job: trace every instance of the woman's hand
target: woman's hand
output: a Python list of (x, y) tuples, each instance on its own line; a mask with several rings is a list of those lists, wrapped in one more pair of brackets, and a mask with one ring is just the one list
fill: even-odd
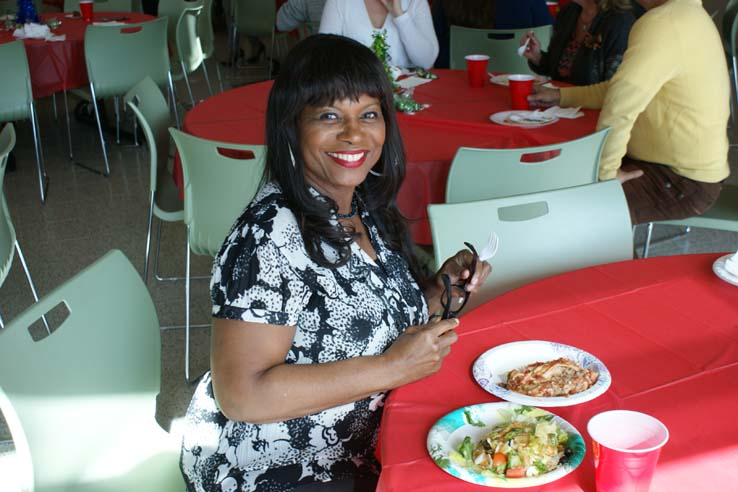
[[(444, 290), (444, 285), (442, 279), (443, 274), (448, 275), (452, 284), (456, 284), (462, 281), (468, 281), (465, 286), (465, 290), (473, 295), (478, 292), (491, 272), (491, 266), (488, 262), (477, 260), (474, 276), (469, 280), (471, 264), (474, 258), (473, 253), (467, 249), (459, 251), (453, 256), (446, 260), (434, 277), (431, 285), (426, 289), (425, 294), (426, 300), (429, 305), (429, 312), (434, 313), (441, 307), (440, 301), (440, 297)], [(455, 298), (460, 298), (463, 294), (456, 289), (452, 289), (453, 302), (455, 302)]]
[(535, 65), (539, 65), (541, 60), (542, 55), (541, 48), (541, 44), (537, 37), (533, 31), (528, 31), (523, 37), (520, 44), (521, 46), (528, 42), (528, 46), (522, 55), (529, 60)]
[(548, 107), (558, 105), (561, 97), (559, 88), (553, 89), (535, 85), (534, 84), (532, 92), (527, 98), (527, 99), (531, 106), (535, 106)]
[(401, 4), (401, 0), (379, 0), (380, 2), (394, 18), (398, 17), (404, 14)]
[(453, 330), (459, 325), (459, 320), (454, 318), (418, 326), (410, 326), (381, 356), (385, 361), (387, 365), (398, 378), (392, 386), (395, 387), (419, 380), (436, 372), (440, 369), (444, 358), (450, 353), (451, 345), (459, 338)]

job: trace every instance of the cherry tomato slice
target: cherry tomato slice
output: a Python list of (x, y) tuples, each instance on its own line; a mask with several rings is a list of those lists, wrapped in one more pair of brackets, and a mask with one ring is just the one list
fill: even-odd
[(521, 478), (525, 477), (525, 467), (523, 466), (515, 466), (517, 467), (513, 467), (506, 470), (505, 475), (508, 478)]

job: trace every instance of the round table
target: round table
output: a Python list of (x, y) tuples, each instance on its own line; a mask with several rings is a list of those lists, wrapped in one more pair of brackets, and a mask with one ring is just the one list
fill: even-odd
[[(28, 61), (34, 98), (46, 97), (60, 91), (72, 89), (85, 86), (89, 83), (87, 73), (84, 52), (84, 37), (87, 24), (80, 18), (70, 18), (64, 13), (47, 13), (40, 16), (43, 22), (53, 19), (61, 20), (61, 25), (52, 31), (55, 35), (66, 35), (65, 41), (48, 41), (37, 39), (24, 39)], [(156, 18), (146, 14), (126, 12), (95, 12), (93, 21), (98, 22), (111, 18), (127, 17), (126, 23), (135, 23), (148, 21)], [(17, 40), (12, 35), (12, 31), (0, 31), (0, 44)]]
[(470, 371), (476, 358), (491, 347), (525, 339), (554, 341), (578, 347), (598, 357), (611, 371), (612, 384), (608, 391), (592, 401), (573, 406), (548, 409), (577, 427), (587, 443), (586, 457), (574, 472), (555, 482), (526, 490), (566, 492), (595, 490), (591, 442), (586, 430), (587, 421), (596, 413), (616, 408), (647, 412), (662, 421), (670, 431), (670, 439), (662, 451), (651, 490), (667, 492), (710, 492), (734, 488), (738, 439), (738, 288), (719, 279), (711, 270), (713, 262), (721, 255), (703, 254), (636, 260), (588, 268), (543, 280), (502, 295), (463, 316), (458, 329), (459, 339), (436, 375), (392, 391), (385, 406), (380, 435), (382, 470), (377, 491), (477, 492), (484, 490), (502, 490), (466, 483), (447, 474), (434, 464), (426, 450), (426, 436), (435, 422), (449, 411), (471, 404), (500, 400), (477, 386)]
[[(452, 159), (459, 146), (487, 148), (517, 148), (558, 143), (582, 137), (595, 131), (599, 111), (585, 110), (585, 116), (577, 119), (562, 120), (552, 125), (531, 129), (497, 125), (489, 121), (490, 114), (511, 109), (508, 87), (488, 84), (481, 88), (469, 88), (464, 70), (434, 70), (438, 78), (415, 89), (414, 97), (419, 103), (430, 104), (428, 108), (412, 115), (397, 114), (407, 156), (407, 174), (398, 198), (400, 209), (411, 222), (411, 231), (416, 242), (420, 244), (432, 244), (426, 208), (430, 203), (444, 203), (446, 180)], [(202, 138), (238, 144), (264, 144), (264, 122), (267, 98), (273, 82), (265, 81), (224, 92), (200, 103), (187, 114), (183, 125), (184, 131)], [(181, 175), (175, 176), (181, 187)]]

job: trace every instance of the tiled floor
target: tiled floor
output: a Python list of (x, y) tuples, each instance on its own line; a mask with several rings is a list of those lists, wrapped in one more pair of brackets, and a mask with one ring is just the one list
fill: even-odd
[[(19, 240), (38, 290), (42, 296), (112, 248), (121, 249), (139, 269), (143, 263), (148, 201), (148, 153), (144, 147), (133, 147), (127, 142), (117, 146), (108, 135), (111, 176), (105, 179), (73, 164), (67, 159), (66, 136), (62, 114), (58, 122), (54, 120), (51, 102), (48, 98), (39, 104), (43, 144), (50, 184), (47, 203), (42, 205), (39, 198), (30, 125), (27, 121), (17, 123), (18, 142), (16, 148), (17, 170), (6, 175), (5, 191)], [(166, 428), (174, 417), (184, 415), (193, 387), (185, 382), (183, 372), (184, 332), (180, 329), (162, 329), (162, 390), (158, 404), (158, 418)], [(738, 234), (695, 229), (686, 238), (659, 243), (652, 247), (652, 256), (696, 252), (737, 250)], [(182, 282), (167, 283), (154, 281), (150, 274), (148, 285), (163, 326), (180, 325), (184, 322), (184, 286)], [(32, 297), (17, 259), (7, 279), (0, 289), (0, 311), (7, 322), (31, 303)], [(184, 273), (185, 229), (182, 224), (164, 224), (161, 269), (166, 274)], [(75, 159), (96, 166), (102, 166), (102, 158), (95, 127), (73, 121)], [(208, 368), (209, 330), (200, 328), (192, 332), (192, 373), (197, 376)], [(193, 323), (207, 323), (210, 308), (206, 281), (196, 281), (193, 285)], [(238, 75), (225, 81), (227, 87), (258, 80), (265, 75), (262, 65), (241, 70)], [(194, 257), (193, 274), (208, 274), (210, 269), (211, 258)], [(204, 80), (196, 73), (192, 80), (197, 96), (206, 97)], [(733, 175), (730, 182), (738, 183), (738, 156), (731, 151)], [(672, 233), (672, 228), (663, 227), (656, 232), (657, 237)], [(0, 425), (0, 440), (9, 438), (7, 430)], [(637, 231), (636, 244), (642, 242), (643, 231)], [(186, 93), (181, 85), (180, 94)]]

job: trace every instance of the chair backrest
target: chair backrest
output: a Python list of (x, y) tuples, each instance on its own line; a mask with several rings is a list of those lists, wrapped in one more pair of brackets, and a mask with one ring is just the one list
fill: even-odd
[[(607, 128), (576, 140), (545, 146), (517, 149), (499, 149), (459, 148), (452, 162), (446, 186), (446, 203), (473, 201), (551, 190), (597, 182), (600, 156), (609, 128)], [(535, 162), (531, 162), (529, 158), (535, 158)]]
[(16, 137), (13, 124), (8, 122), (0, 132), (0, 285), (1, 287), (12, 265), (14, 254), (14, 245), (16, 240), (16, 236), (7, 205), (4, 194), (3, 182), (9, 153), (12, 151), (15, 146)]
[(157, 10), (159, 18), (165, 17), (168, 18), (168, 33), (167, 37), (169, 43), (172, 48), (176, 48), (177, 23), (182, 13), (186, 8), (193, 7), (198, 7), (203, 5), (202, 0), (159, 0)]
[(479, 294), (470, 300), (467, 308), (476, 306), (509, 290), (541, 278), (583, 267), (633, 258), (632, 228), (627, 205), (620, 183), (615, 179), (598, 183), (551, 191), (465, 203), (430, 205), (428, 211), (431, 226), (435, 257), (439, 263), (464, 248), (464, 240), (473, 244), (480, 250), (493, 230), (499, 237), (498, 253), (490, 262), (493, 268), (492, 273)]
[[(21, 471), (22, 490), (49, 491), (96, 491), (165, 490), (184, 490), (178, 466), (178, 444), (155, 421), (156, 396), (160, 386), (160, 346), (159, 325), (154, 304), (139, 274), (120, 251), (111, 251), (19, 315), (0, 332), (0, 406), (9, 425), (20, 463), (25, 466)], [(32, 340), (28, 329), (32, 324), (60, 304), (67, 308), (70, 314), (49, 336), (37, 341)]]
[(148, 145), (150, 154), (150, 190), (155, 193), (160, 179), (173, 179), (167, 168), (170, 144), (168, 129), (170, 122), (170, 115), (167, 102), (159, 88), (150, 77), (146, 77), (124, 95), (124, 101), (133, 112), (137, 119)]
[(471, 54), (485, 54), (490, 56), (488, 69), (494, 72), (532, 74), (528, 64), (528, 60), (516, 54), (523, 35), (532, 30), (541, 42), (542, 50), (547, 49), (552, 31), (552, 25), (521, 29), (482, 29), (470, 28), (452, 25), (450, 29), (450, 69), (465, 69), (465, 56)]
[(169, 83), (170, 65), (167, 44), (167, 17), (142, 23), (119, 26), (99, 26), (91, 25), (87, 27), (84, 43), (86, 61), (89, 79), (94, 88), (96, 97), (100, 98), (124, 94), (132, 87), (147, 76), (151, 77), (158, 86), (163, 87)]
[(199, 17), (202, 12), (203, 7), (201, 4), (195, 7), (188, 7), (184, 9), (177, 20), (176, 29), (176, 43), (178, 59), (182, 62), (187, 73), (191, 73), (201, 66), (204, 60), (204, 55), (203, 50), (198, 32)]
[(213, 56), (215, 52), (214, 37), (214, 31), (212, 15), (213, 5), (213, 0), (203, 0), (203, 8), (198, 20), (198, 26), (197, 31), (200, 38), (200, 42), (205, 60)]
[(233, 0), (234, 4), (234, 20), (237, 31), (240, 33), (257, 36), (270, 36), (275, 28), (276, 16), (276, 7), (274, 2), (259, 0)]
[(259, 187), (264, 167), (265, 145), (237, 145), (201, 139), (170, 128), (170, 132), (175, 142), (181, 160), (184, 186), (184, 221), (188, 228), (190, 248), (196, 254), (214, 256), (220, 248), (236, 219), (252, 199)]
[[(94, 4), (94, 10), (97, 12), (133, 12), (133, 0), (93, 0)], [(64, 11), (67, 12), (79, 11), (79, 0), (64, 0)]]
[(19, 120), (31, 118), (30, 108), (33, 100), (27, 56), (23, 40), (6, 43), (0, 44), (0, 63), (3, 73), (0, 79), (0, 122)]

